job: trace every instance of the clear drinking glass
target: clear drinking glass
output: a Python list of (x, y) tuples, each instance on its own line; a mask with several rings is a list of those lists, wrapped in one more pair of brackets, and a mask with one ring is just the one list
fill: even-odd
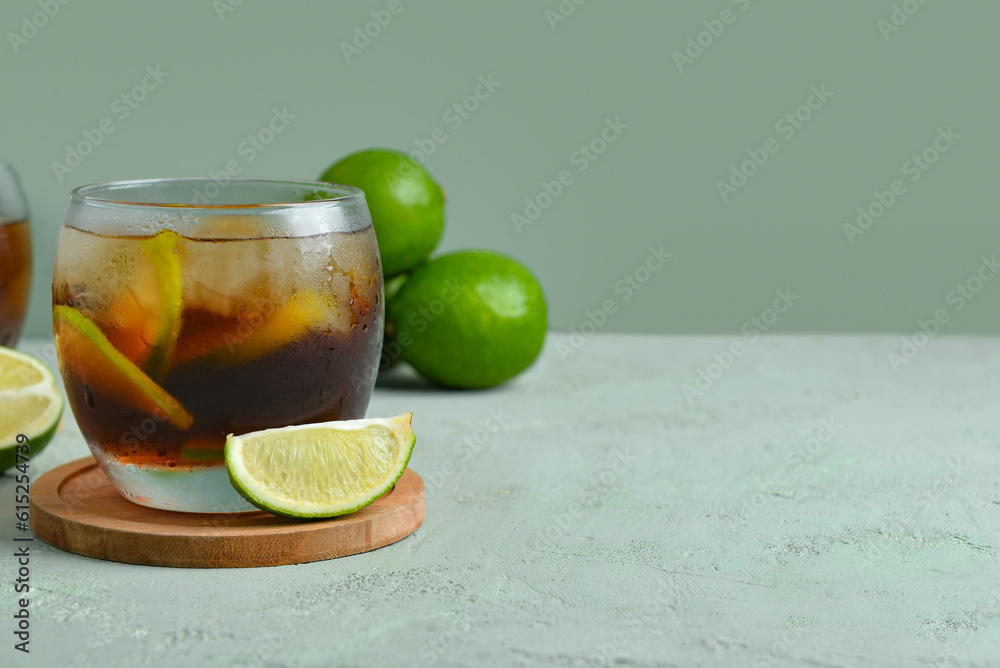
[(26, 313), (31, 278), (31, 246), (27, 204), (15, 172), (9, 164), (0, 163), (0, 346), (16, 347)]
[(223, 187), (209, 179), (163, 179), (90, 185), (74, 190), (59, 241), (53, 281), (53, 313), (57, 352), (70, 406), (96, 460), (127, 499), (146, 506), (189, 512), (235, 512), (254, 509), (232, 489), (222, 460), (226, 434), (297, 424), (364, 417), (376, 376), (383, 330), (383, 280), (376, 239), (363, 192), (353, 187), (311, 182), (234, 179)]

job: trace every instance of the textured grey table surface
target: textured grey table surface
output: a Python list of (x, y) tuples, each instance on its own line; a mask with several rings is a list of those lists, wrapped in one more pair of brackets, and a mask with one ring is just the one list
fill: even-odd
[[(405, 374), (378, 388), (368, 414), (387, 416), (412, 409), (418, 441), (411, 465), (427, 482), (427, 519), (416, 535), (372, 553), (305, 565), (261, 569), (183, 570), (110, 563), (69, 554), (36, 542), (31, 557), (31, 655), (13, 651), (13, 478), (0, 481), (4, 576), (2, 666), (270, 666), (501, 665), (1000, 666), (1000, 420), (1000, 338), (936, 338), (895, 370), (887, 354), (901, 352), (901, 338), (820, 336), (744, 338), (552, 335), (540, 363), (514, 382), (496, 390), (458, 394), (426, 388)], [(33, 475), (88, 453), (70, 417), (58, 439), (34, 461)], [(733, 340), (745, 351), (722, 368)], [(21, 346), (52, 358), (39, 341)]]

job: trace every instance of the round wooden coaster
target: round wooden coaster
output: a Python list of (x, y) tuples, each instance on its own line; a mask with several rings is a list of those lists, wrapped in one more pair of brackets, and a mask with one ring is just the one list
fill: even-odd
[(423, 480), (413, 470), (407, 470), (390, 493), (357, 513), (326, 520), (294, 520), (260, 512), (225, 514), (191, 514), (152, 509), (132, 503), (121, 496), (92, 458), (83, 458), (49, 471), (32, 484), (30, 499), (30, 525), (36, 537), (60, 549), (90, 557), (136, 564), (197, 568), (257, 567), (293, 564), (324, 560), (373, 550), (407, 537), (421, 525), (425, 513)]

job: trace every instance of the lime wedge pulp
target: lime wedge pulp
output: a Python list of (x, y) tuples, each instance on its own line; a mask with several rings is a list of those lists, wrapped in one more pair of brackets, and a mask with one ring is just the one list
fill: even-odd
[(36, 455), (48, 444), (55, 432), (63, 411), (63, 399), (53, 374), (43, 363), (32, 357), (8, 348), (0, 347), (0, 472), (17, 464), (18, 435), (28, 437), (31, 451), (24, 453), (32, 457)]
[(182, 429), (188, 429), (193, 422), (193, 417), (177, 400), (156, 383), (131, 361), (111, 345), (101, 330), (91, 321), (76, 309), (66, 306), (56, 306), (53, 311), (55, 335), (62, 362), (72, 373), (92, 388), (94, 392), (109, 396), (122, 403), (152, 415), (164, 414), (170, 423)]
[(225, 447), (225, 460), (231, 483), (251, 504), (274, 514), (289, 517), (312, 518), (331, 517), (354, 512), (372, 503), (389, 491), (406, 469), (415, 441), (411, 426), (412, 412), (391, 418), (348, 420), (286, 427), (253, 432), (239, 436), (229, 435)]

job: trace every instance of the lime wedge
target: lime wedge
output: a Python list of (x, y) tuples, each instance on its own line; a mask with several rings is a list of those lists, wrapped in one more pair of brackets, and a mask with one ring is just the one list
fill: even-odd
[[(183, 287), (179, 252), (178, 248), (181, 238), (178, 234), (172, 231), (163, 231), (143, 243), (143, 250), (155, 273), (155, 293), (159, 298), (158, 303), (155, 307), (157, 330), (154, 335), (151, 351), (145, 367), (147, 374), (156, 380), (162, 380), (166, 374), (181, 328), (182, 301)], [(143, 286), (138, 286), (142, 295)]]
[(55, 432), (63, 411), (63, 398), (52, 373), (42, 362), (28, 355), (0, 346), (0, 472), (17, 464), (18, 435), (26, 436), (31, 450), (21, 452), (33, 458), (48, 444)]
[(327, 309), (315, 292), (303, 291), (294, 295), (258, 327), (253, 329), (246, 337), (232, 336), (225, 342), (232, 353), (227, 359), (234, 363), (249, 361), (297, 340), (308, 332), (311, 327), (324, 324), (329, 318), (326, 314)]
[(241, 321), (238, 326), (233, 326), (232, 321), (220, 320), (221, 328), (217, 325), (206, 327), (199, 331), (198, 324), (189, 322), (189, 327), (174, 354), (174, 364), (180, 366), (192, 360), (206, 357), (222, 366), (244, 363), (274, 351), (305, 336), (311, 328), (336, 327), (341, 331), (348, 331), (350, 327), (350, 313), (335, 303), (326, 303), (320, 295), (311, 291), (300, 291), (269, 313), (260, 313)]
[(99, 314), (100, 321), (108, 323), (108, 339), (112, 346), (159, 383), (165, 376), (180, 333), (183, 304), (183, 288), (179, 247), (182, 238), (173, 231), (163, 231), (152, 237), (141, 241), (137, 252), (138, 266), (128, 286), (120, 292), (105, 312)]
[(190, 428), (194, 418), (178, 401), (157, 384), (137, 366), (111, 345), (101, 330), (80, 312), (68, 306), (56, 306), (53, 311), (55, 336), (62, 363), (72, 374), (78, 377), (96, 393), (116, 399), (126, 405), (154, 416), (164, 414), (170, 423), (182, 429)]
[(331, 517), (354, 512), (372, 503), (390, 490), (406, 469), (416, 439), (411, 429), (412, 412), (391, 418), (338, 421), (265, 430), (226, 438), (225, 461), (231, 482), (238, 492), (254, 505), (273, 514), (289, 517), (312, 518)]

